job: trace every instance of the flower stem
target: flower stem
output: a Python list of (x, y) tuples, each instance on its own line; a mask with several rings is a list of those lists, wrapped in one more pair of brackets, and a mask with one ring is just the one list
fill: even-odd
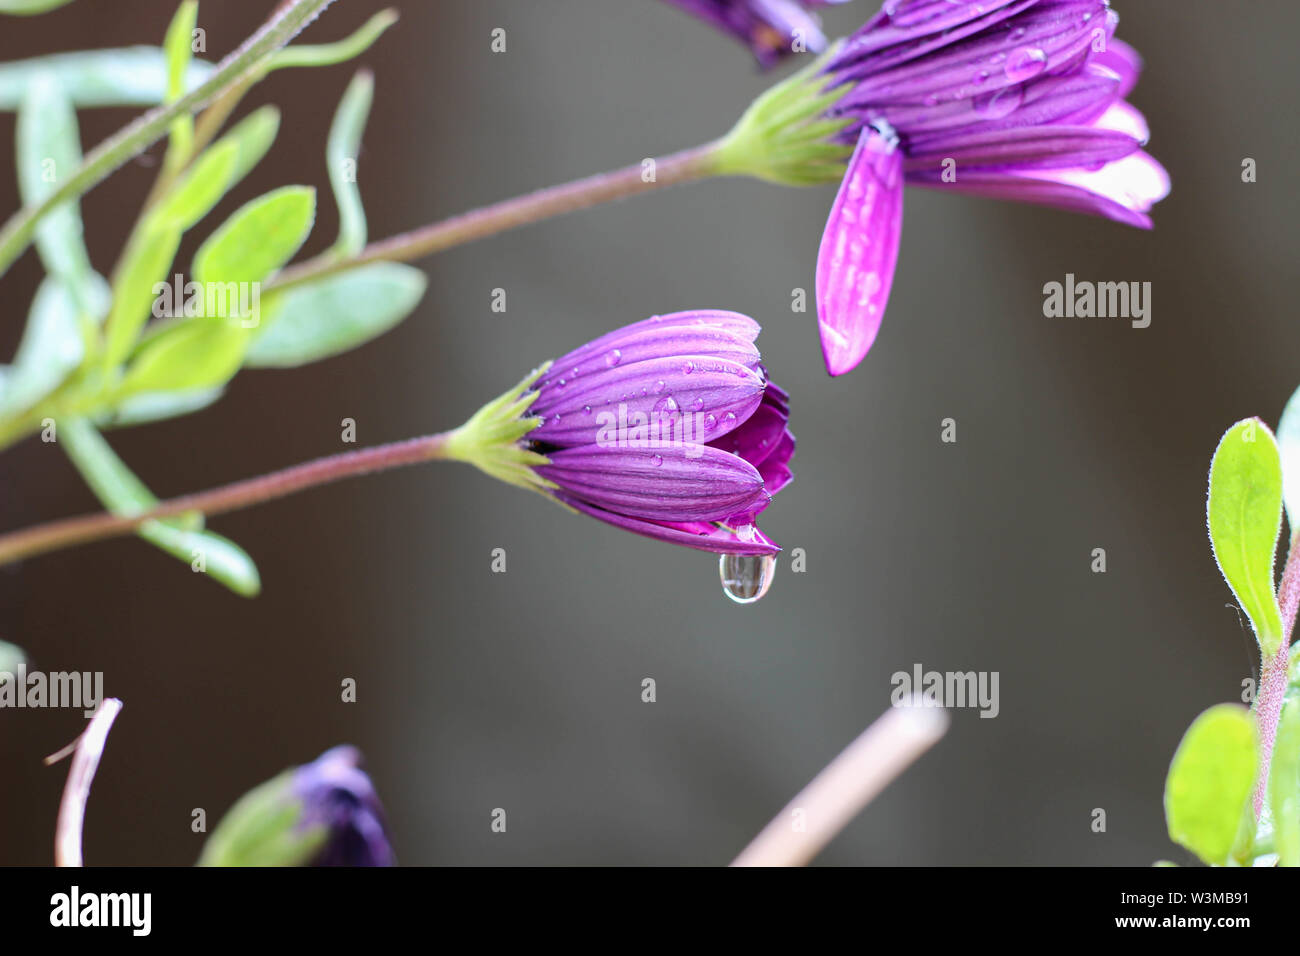
[(340, 258), (328, 252), (287, 269), (268, 284), (268, 290), (288, 288), (377, 261), (409, 261), (522, 226), (607, 202), (674, 185), (721, 174), (718, 157), (719, 140), (653, 160), (653, 179), (645, 180), (647, 166), (640, 162), (619, 169), (542, 189), (465, 213), (372, 243), (351, 257)]
[(14, 262), (32, 240), (39, 221), (54, 208), (85, 193), (130, 159), (144, 150), (166, 133), (175, 118), (198, 109), (229, 86), (255, 73), (275, 51), (286, 44), (334, 0), (286, 0), (260, 29), (224, 59), (208, 80), (184, 96), (146, 112), (86, 155), (80, 167), (65, 179), (60, 187), (39, 203), (19, 210), (0, 229), (0, 276)]
[(73, 757), (58, 813), (55, 843), (55, 865), (61, 867), (79, 867), (83, 866), (82, 847), (85, 812), (91, 786), (105, 747), (108, 734), (122, 706), (122, 702), (114, 697), (100, 701), (82, 735), (69, 747), (45, 759), (48, 766), (71, 752)]
[(1296, 533), (1292, 538), (1278, 593), (1278, 599), (1282, 620), (1282, 637), (1278, 650), (1272, 658), (1264, 659), (1261, 665), (1260, 686), (1255, 705), (1259, 736), (1259, 769), (1254, 798), (1254, 808), (1257, 820), (1262, 812), (1267, 795), (1270, 765), (1283, 705), (1288, 687), (1289, 647), (1300, 603), (1300, 533)]
[(872, 799), (945, 734), (949, 723), (947, 712), (913, 701), (910, 706), (895, 706), (879, 718), (825, 768), (779, 813), (730, 865), (740, 867), (805, 865)]
[(381, 471), (401, 466), (451, 457), (446, 447), (454, 432), (431, 435), (333, 455), (220, 487), (163, 501), (149, 510), (132, 514), (98, 513), (67, 518), (0, 535), (0, 565), (74, 545), (127, 535), (146, 522), (197, 512), (209, 516), (241, 509), (345, 478)]

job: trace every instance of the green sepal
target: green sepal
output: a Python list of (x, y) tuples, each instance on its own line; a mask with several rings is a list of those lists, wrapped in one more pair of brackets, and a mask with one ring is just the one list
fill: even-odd
[(514, 387), (483, 407), (463, 425), (449, 435), (445, 448), (446, 457), (473, 465), (485, 473), (506, 483), (543, 493), (558, 486), (536, 474), (533, 468), (551, 463), (547, 457), (520, 444), (527, 434), (542, 424), (541, 417), (524, 417), (539, 393), (528, 389), (551, 365), (548, 361), (530, 373)]

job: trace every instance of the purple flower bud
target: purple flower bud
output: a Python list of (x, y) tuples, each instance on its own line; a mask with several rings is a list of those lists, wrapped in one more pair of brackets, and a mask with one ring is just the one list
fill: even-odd
[(731, 312), (697, 311), (655, 317), (612, 332), (554, 361), (536, 384), (529, 413), (541, 423), (527, 435), (530, 450), (547, 458), (532, 468), (556, 500), (613, 525), (661, 540), (719, 553), (770, 554), (780, 549), (756, 528), (753, 520), (788, 481), (795, 440), (788, 430), (789, 396), (769, 381), (754, 343), (760, 328), (752, 319)]
[(902, 183), (1033, 203), (1104, 216), (1139, 228), (1151, 228), (1149, 209), (1169, 193), (1169, 178), (1162, 166), (1142, 149), (1149, 135), (1143, 115), (1124, 101), (1142, 68), (1136, 51), (1113, 37), (1119, 19), (1104, 0), (985, 0), (976, 4), (941, 0), (888, 0), (880, 11), (829, 57), (824, 73), (842, 94), (827, 115), (852, 121), (835, 135), (838, 141), (857, 144), (827, 224), (817, 267), (817, 309), (827, 367), (832, 376), (844, 373), (859, 363), (875, 339), (889, 294), (901, 234)]
[(383, 809), (369, 777), (360, 767), (360, 752), (349, 746), (339, 746), (325, 752), (314, 762), (294, 769), (291, 782), (292, 794), (303, 803), (298, 828), (303, 829), (321, 826), (326, 827), (325, 843), (305, 866), (392, 866), (396, 862), (385, 829)]

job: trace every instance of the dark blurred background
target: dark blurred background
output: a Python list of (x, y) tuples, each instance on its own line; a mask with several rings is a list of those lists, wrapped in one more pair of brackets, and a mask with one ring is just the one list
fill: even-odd
[[(190, 491), (340, 450), (340, 419), (354, 418), (365, 445), (455, 426), (539, 361), (653, 312), (722, 306), (760, 319), (765, 362), (794, 397), (797, 479), (765, 516), (764, 528), (787, 549), (806, 549), (807, 573), (793, 574), (784, 556), (769, 596), (744, 608), (721, 595), (715, 557), (621, 534), (455, 464), (405, 470), (319, 490), (212, 522), (258, 560), (265, 593), (244, 601), (143, 543), (126, 538), (47, 556), (0, 572), (0, 638), (22, 645), (40, 670), (103, 670), (107, 692), (125, 700), (89, 803), (85, 856), (90, 864), (190, 864), (201, 846), (190, 811), (205, 807), (210, 827), (246, 788), (341, 741), (359, 745), (386, 804), (400, 861), (409, 864), (724, 864), (799, 788), (889, 704), (891, 673), (911, 668), (1000, 671), (1000, 716), (957, 711), (949, 736), (865, 811), (819, 858), (825, 864), (1138, 864), (1185, 857), (1167, 841), (1161, 803), (1165, 769), (1184, 728), (1203, 707), (1237, 698), (1255, 657), (1211, 556), (1203, 524), (1206, 469), (1218, 438), (1232, 421), (1256, 414), (1273, 423), (1300, 378), (1300, 334), (1295, 323), (1297, 8), (1290, 0), (1125, 0), (1120, 36), (1143, 51), (1148, 69), (1134, 96), (1175, 185), (1150, 234), (1063, 212), (909, 190), (899, 268), (882, 334), (862, 367), (839, 381), (824, 375), (812, 313), (791, 313), (792, 288), (812, 289), (816, 247), (835, 188), (792, 189), (732, 180), (681, 187), (508, 234), (424, 261), (430, 292), (403, 326), (356, 352), (298, 370), (241, 373), (219, 405), (187, 418), (110, 434), (111, 443), (160, 496)], [(376, 71), (377, 92), (358, 172), (374, 238), (497, 199), (715, 138), (768, 83), (742, 49), (657, 0), (407, 0), (399, 24), (356, 64), (274, 73), (245, 103), (277, 102), (285, 113), (275, 149), (188, 241), (179, 260), (241, 202), (281, 183), (312, 183), (324, 191), (309, 254), (332, 243), (337, 225), (322, 150), (336, 101), (360, 64)], [(65, 766), (40, 763), (80, 730), (79, 711), (0, 710), (0, 863), (47, 864)], [(159, 41), (174, 7), (158, 0), (83, 0), (45, 17), (0, 21), (0, 58)], [(27, 440), (0, 465), (0, 516), (6, 529), (96, 506), (55, 446)], [(1152, 282), (1152, 326), (1138, 331), (1121, 320), (1044, 318), (1041, 287), (1070, 271), (1081, 279)], [(84, 198), (92, 259), (106, 273), (156, 170), (158, 146)], [(266, 18), (273, 2), (203, 2), (210, 59), (222, 56)], [(7, 274), (0, 343), (10, 355), (40, 274), (31, 253)], [(382, 2), (339, 0), (300, 42), (346, 36)], [(89, 147), (132, 118), (125, 109), (82, 111), (82, 141)], [(878, 6), (860, 1), (828, 12), (828, 34), (849, 33)], [(11, 161), (4, 161), (0, 208), (17, 208)], [(12, 156), (13, 115), (0, 116), (0, 155)], [(1258, 161), (1258, 183), (1241, 182), (1242, 158)], [(508, 811), (507, 833), (490, 832), (493, 808)], [(358, 681), (357, 703), (339, 701), (345, 677)], [(642, 678), (657, 680), (657, 703), (641, 702)], [(507, 52), (489, 51), (493, 28), (507, 30)], [(946, 417), (957, 420), (958, 442), (939, 441)], [(496, 547), (507, 549), (507, 574), (489, 568)], [(505, 315), (489, 308), (496, 287), (509, 294)], [(1107, 550), (1107, 573), (1089, 569), (1097, 547)], [(1107, 811), (1106, 833), (1091, 830), (1094, 808)]]

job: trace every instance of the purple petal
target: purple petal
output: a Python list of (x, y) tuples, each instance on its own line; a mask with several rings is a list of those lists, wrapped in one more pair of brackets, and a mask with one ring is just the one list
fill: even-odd
[(549, 454), (551, 464), (535, 468), (538, 474), (558, 485), (569, 497), (579, 499), (601, 509), (648, 520), (682, 522), (720, 519), (747, 510), (761, 510), (769, 498), (757, 469), (742, 459), (707, 445), (681, 445), (642, 450), (590, 446), (562, 450)]
[(655, 522), (610, 512), (556, 491), (554, 497), (576, 510), (621, 529), (644, 536), (678, 545), (716, 553), (755, 555), (777, 553), (781, 549), (755, 526), (751, 526), (743, 538), (730, 529), (713, 522)]
[(925, 149), (909, 151), (904, 167), (908, 176), (929, 171), (941, 179), (944, 162), (952, 159), (957, 180), (973, 169), (1015, 169), (1089, 167), (1120, 159), (1140, 148), (1143, 141), (1127, 132), (1091, 126), (1049, 125), (966, 133), (934, 139)]
[(1113, 71), (1120, 79), (1120, 87), (1116, 95), (1120, 98), (1125, 98), (1135, 87), (1144, 63), (1137, 51), (1127, 43), (1113, 37), (1107, 40), (1106, 49), (1102, 52), (1093, 54), (1091, 62)]
[(992, 97), (1000, 91), (1061, 68), (1087, 54), (1093, 41), (1093, 29), (1104, 28), (1104, 0), (1076, 0), (1072, 2), (1042, 3), (996, 29), (988, 29), (956, 43), (953, 37), (940, 34), (941, 45), (919, 59), (914, 55), (887, 69), (879, 69), (880, 63), (892, 50), (855, 67), (848, 74), (857, 79), (854, 90), (837, 104), (836, 113), (850, 112), (865, 105), (878, 106), (894, 103), (938, 104), (982, 95)]
[(772, 453), (758, 467), (759, 473), (763, 478), (767, 494), (774, 496), (792, 480), (793, 476), (789, 463), (795, 451), (795, 438), (787, 429)]
[(739, 457), (757, 467), (776, 449), (786, 428), (789, 418), (788, 410), (783, 410), (780, 406), (764, 401), (744, 423), (723, 438), (709, 443), (714, 447)]
[(816, 298), (823, 353), (829, 374), (838, 376), (857, 366), (874, 342), (890, 293), (900, 242), (902, 218), (902, 157), (895, 140), (870, 127), (864, 127), (833, 206), (819, 248), (816, 277)]
[(667, 336), (669, 329), (684, 329), (705, 327), (721, 329), (752, 343), (760, 332), (760, 325), (749, 317), (734, 312), (719, 310), (694, 310), (651, 317), (615, 330), (587, 343), (555, 360), (548, 377), (552, 377), (595, 356), (603, 356), (627, 338), (636, 336), (648, 330), (655, 330)]
[(741, 424), (763, 400), (764, 376), (748, 365), (718, 357), (676, 355), (610, 368), (581, 377), (571, 383), (557, 379), (543, 390), (529, 413), (544, 417), (546, 422), (528, 435), (534, 441), (562, 446), (607, 443), (611, 432), (657, 422), (662, 427), (682, 421), (682, 416), (698, 415), (712, 440)]
[[(950, 184), (942, 184), (940, 188), (979, 196), (1035, 203), (1083, 213), (1103, 216), (1135, 227), (1149, 229), (1153, 225), (1147, 213), (1153, 204), (1166, 196), (1170, 187), (1169, 177), (1161, 164), (1144, 151), (1139, 150), (1098, 170), (1072, 169), (1008, 172), (973, 172)], [(923, 186), (936, 185), (924, 179), (916, 179), (914, 184)]]

